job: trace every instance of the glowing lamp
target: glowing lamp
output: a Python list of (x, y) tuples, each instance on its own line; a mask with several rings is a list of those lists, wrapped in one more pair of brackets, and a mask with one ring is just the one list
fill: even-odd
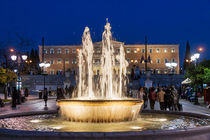
[(16, 55), (12, 55), (11, 58), (14, 62), (17, 58), (17, 56)]
[(27, 59), (27, 55), (22, 55), (22, 59), (25, 60)]

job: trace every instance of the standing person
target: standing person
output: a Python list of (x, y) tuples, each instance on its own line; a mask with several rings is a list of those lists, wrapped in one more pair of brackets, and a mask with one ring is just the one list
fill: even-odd
[(168, 107), (169, 110), (172, 110), (172, 106), (173, 98), (171, 93), (171, 89), (172, 88), (168, 87), (165, 92), (164, 101), (165, 106), (164, 104), (165, 108), (166, 111)]
[(160, 109), (163, 110), (164, 110), (164, 99), (165, 93), (161, 87), (160, 90), (157, 94), (160, 106)]
[(140, 87), (139, 90), (139, 94), (138, 92), (137, 98), (141, 101), (143, 101), (143, 98), (145, 95), (143, 87)]
[(15, 108), (16, 108), (17, 94), (18, 94), (17, 91), (16, 87), (13, 87), (12, 92), (12, 106), (10, 107)]
[(178, 111), (179, 97), (178, 93), (175, 87), (173, 85), (171, 91), (173, 99), (173, 100), (172, 104), (173, 102), (172, 106), (173, 110)]
[(28, 88), (25, 88), (25, 97), (28, 97), (29, 96), (29, 92)]
[(149, 94), (150, 106), (151, 109), (154, 110), (154, 107), (157, 96), (155, 92), (155, 88), (153, 87), (152, 87)]
[(144, 93), (145, 93), (143, 97), (144, 101), (144, 109), (147, 108), (148, 100), (148, 92), (146, 87), (144, 87)]
[(21, 104), (21, 89), (18, 88), (17, 93), (17, 104)]
[(48, 94), (47, 88), (44, 88), (44, 93), (43, 98), (45, 102), (45, 107), (47, 107)]

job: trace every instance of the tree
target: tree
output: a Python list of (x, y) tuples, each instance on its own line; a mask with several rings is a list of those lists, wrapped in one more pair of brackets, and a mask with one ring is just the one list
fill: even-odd
[(12, 71), (8, 69), (0, 68), (0, 84), (2, 84), (4, 89), (4, 98), (7, 99), (7, 89), (6, 88), (8, 83), (16, 79), (17, 77), (17, 75)]
[[(184, 70), (187, 70), (187, 68), (189, 65), (190, 59), (191, 59), (190, 56), (191, 55), (190, 52), (190, 45), (188, 40), (187, 42), (186, 49), (184, 62), (183, 66)], [(189, 62), (187, 62), (188, 60)]]

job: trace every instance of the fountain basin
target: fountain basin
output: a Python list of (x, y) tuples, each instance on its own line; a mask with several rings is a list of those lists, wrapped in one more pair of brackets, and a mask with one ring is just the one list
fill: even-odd
[(131, 121), (137, 119), (139, 113), (143, 104), (143, 102), (144, 101), (128, 99), (130, 100), (61, 100), (57, 102), (57, 103), (60, 108), (59, 112), (60, 116), (67, 120), (75, 122), (112, 122)]

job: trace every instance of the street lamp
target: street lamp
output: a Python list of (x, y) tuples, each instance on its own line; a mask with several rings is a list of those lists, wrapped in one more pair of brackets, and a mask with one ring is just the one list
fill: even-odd
[(165, 63), (166, 67), (168, 67), (169, 68), (171, 72), (170, 71), (171, 75), (171, 82), (170, 82), (172, 86), (172, 79), (173, 77), (172, 76), (174, 72), (174, 70), (177, 66), (177, 63), (175, 62), (167, 62)]
[[(16, 54), (11, 55), (11, 57), (12, 61), (16, 61), (17, 59), (18, 69), (16, 71), (18, 74), (18, 79), (17, 88), (19, 91), (21, 84), (20, 70), (20, 66), (21, 62), (25, 61), (27, 59), (27, 55), (18, 53), (15, 55)], [(14, 49), (11, 50), (13, 51), (9, 50), (12, 52), (14, 52)]]
[[(43, 63), (43, 62), (39, 64), (39, 67), (43, 69), (43, 71), (42, 75), (43, 73), (44, 79), (44, 85), (43, 90), (44, 88), (43, 92), (45, 94), (44, 92), (46, 92), (45, 89), (45, 76), (48, 74), (44, 72), (46, 71), (44, 69), (50, 67), (50, 63)], [(45, 102), (45, 108), (47, 105), (46, 100)], [(40, 98), (42, 98), (41, 95)]]

